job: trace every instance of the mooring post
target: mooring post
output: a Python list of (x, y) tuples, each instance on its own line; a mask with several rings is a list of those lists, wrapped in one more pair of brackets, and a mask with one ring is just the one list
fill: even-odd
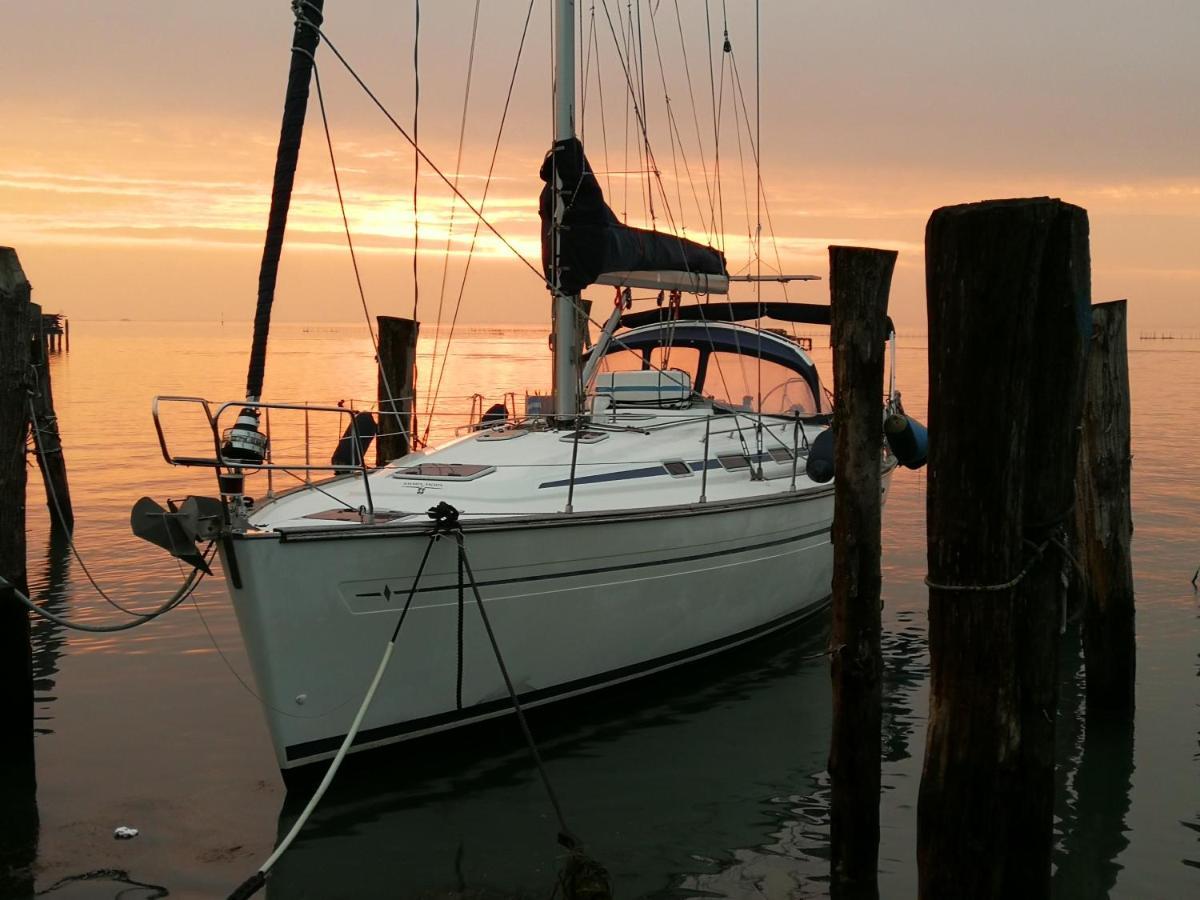
[[(0, 246), (0, 576), (20, 591), (27, 592), (25, 531), (26, 447), (29, 425), (30, 349), (31, 339), (29, 314), (30, 288), (14, 249)], [(13, 596), (11, 589), (0, 589), (0, 771), (24, 769), (33, 765), (33, 686), (29, 615)]]
[(934, 211), (926, 230), (926, 269), (929, 323), (929, 430), (938, 436), (930, 445), (927, 504), (931, 678), (930, 711), (918, 809), (918, 865), (920, 898), (1048, 898), (1053, 842), (1054, 726), (1057, 709), (1057, 662), (1064, 568), (1063, 524), (1073, 511), (1073, 485), (1090, 319), (1090, 267), (1087, 214), (1083, 209), (1047, 198), (968, 204)]
[(890, 284), (897, 252), (877, 249), (831, 246), (829, 251), (834, 390), (834, 445), (836, 481), (834, 495), (831, 663), (833, 694), (833, 730), (828, 767), (831, 779), (831, 895), (835, 898), (878, 898), (879, 797), (881, 778), (881, 489), (883, 372)]
[(380, 420), (377, 444), (377, 465), (382, 466), (409, 453), (413, 446), (410, 436), (414, 434), (416, 426), (415, 369), (419, 322), (408, 319), (378, 315), (378, 386), (377, 391)]
[(1132, 532), (1131, 497), (1131, 419), (1126, 327), (1126, 300), (1120, 300), (1093, 305), (1091, 343), (1087, 371), (1081, 441), (1077, 473), (1077, 556), (1083, 570), (1080, 587), (1083, 603), (1083, 634), (1087, 696), (1087, 717), (1091, 722), (1099, 714), (1119, 711), (1131, 716), (1134, 706), (1135, 657), (1134, 596), (1130, 546)]
[(70, 337), (69, 318), (63, 316), (63, 324), (65, 340), (65, 348), (68, 353), (70, 349)]
[[(68, 534), (74, 527), (73, 510), (61, 437), (53, 401), (49, 358), (44, 345), (35, 339), (30, 341), (31, 362), (31, 394), (30, 426), (33, 430), (35, 455), (43, 480), (50, 523), (52, 530), (65, 530)], [(43, 320), (41, 306), (30, 302), (30, 329), (37, 328)]]

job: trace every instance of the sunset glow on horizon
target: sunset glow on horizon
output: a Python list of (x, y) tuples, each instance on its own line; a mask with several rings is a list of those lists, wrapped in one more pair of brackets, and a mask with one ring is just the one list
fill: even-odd
[[(1151, 4), (1150, 14), (1112, 2), (1050, 12), (1024, 2), (986, 11), (930, 2), (906, 9), (827, 9), (763, 3), (762, 124), (764, 197), (763, 271), (824, 274), (829, 243), (880, 246), (901, 251), (891, 305), (901, 330), (924, 331), (923, 232), (929, 213), (938, 206), (994, 197), (1050, 194), (1082, 206), (1091, 214), (1094, 299), (1130, 297), (1131, 328), (1200, 329), (1200, 147), (1198, 18), (1185, 3)], [(215, 319), (252, 317), (291, 29), (288, 3), (216, 3), (217, 15), (191, 7), (128, 1), (100, 16), (84, 3), (33, 4), (9, 11), (13, 47), (0, 62), (7, 86), (0, 146), (0, 244), (16, 246), (39, 303), (79, 318)], [(753, 5), (729, 3), (739, 83), (717, 49), (713, 64), (726, 94), (719, 133), (712, 130), (704, 3), (683, 0), (679, 23), (671, 3), (656, 12), (663, 70), (645, 49), (646, 114), (661, 182), (651, 179), (656, 225), (724, 248), (731, 272), (753, 267)], [(348, 218), (373, 313), (412, 313), (412, 150), (364, 99), (327, 51), (318, 54)], [(421, 319), (431, 321), (440, 298), (453, 305), (472, 242), (475, 260), (463, 293), (463, 321), (541, 322), (549, 318), (545, 289), (525, 267), (423, 165), (420, 208)], [(280, 320), (353, 320), (360, 312), (314, 90), (298, 172), (276, 307)], [(489, 221), (536, 267), (539, 263), (536, 172), (549, 142), (545, 3), (537, 3), (484, 210)], [(579, 126), (611, 206), (632, 225), (650, 226), (646, 171), (602, 3), (582, 2), (588, 71)], [(465, 0), (423, 8), (421, 146), (454, 179), (473, 4)], [(525, 2), (484, 3), (458, 186), (473, 203), (480, 203), (526, 6)], [(412, 5), (383, 10), (329, 0), (326, 31), (407, 127), (412, 115)], [(789, 288), (796, 299), (824, 300), (825, 286)], [(716, 136), (721, 146), (720, 198), (713, 173)]]

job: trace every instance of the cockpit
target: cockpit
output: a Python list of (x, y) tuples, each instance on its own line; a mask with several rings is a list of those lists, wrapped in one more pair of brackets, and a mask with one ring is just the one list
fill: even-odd
[(678, 402), (684, 399), (681, 394), (709, 399), (717, 408), (768, 415), (807, 416), (828, 412), (816, 367), (803, 349), (786, 337), (728, 322), (659, 322), (615, 334), (595, 367), (593, 394), (609, 394), (613, 403), (623, 402), (619, 391), (631, 389), (614, 381), (642, 382), (646, 377), (613, 379), (613, 373), (657, 373), (651, 379), (670, 389), (661, 395)]

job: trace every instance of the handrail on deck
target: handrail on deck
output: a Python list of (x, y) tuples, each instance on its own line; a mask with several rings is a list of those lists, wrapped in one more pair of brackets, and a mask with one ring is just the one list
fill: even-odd
[[(237, 470), (266, 471), (269, 480), (273, 471), (305, 472), (308, 480), (312, 471), (345, 472), (353, 470), (362, 476), (366, 502), (366, 518), (368, 525), (374, 522), (374, 507), (365, 452), (360, 452), (361, 438), (356, 417), (362, 410), (352, 406), (337, 406), (240, 400), (223, 402), (214, 409), (208, 399), (192, 396), (155, 396), (152, 405), (152, 414), (161, 452), (168, 465)], [(213, 442), (214, 455), (210, 457), (183, 456), (172, 453), (163, 425), (162, 416), (163, 407), (169, 403), (192, 404), (200, 407)], [(247, 408), (265, 411), (264, 424), (268, 441), (267, 458), (257, 462), (227, 457), (222, 453), (222, 435), (221, 418), (231, 409), (236, 412)], [(354, 454), (357, 458), (353, 465), (315, 464), (311, 461), (311, 437), (307, 417), (312, 413), (329, 413), (349, 417), (350, 435), (354, 442)], [(283, 464), (273, 462), (270, 453), (270, 410), (285, 410), (303, 412), (305, 416), (304, 450), (306, 462)]]

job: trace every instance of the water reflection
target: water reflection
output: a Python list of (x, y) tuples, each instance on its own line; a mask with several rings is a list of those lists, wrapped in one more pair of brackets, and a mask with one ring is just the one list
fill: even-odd
[(1134, 766), (1134, 717), (1104, 712), (1087, 713), (1083, 680), (1084, 676), (1077, 635), (1072, 634), (1064, 648), (1063, 659), (1069, 687), (1060, 700), (1059, 726), (1071, 735), (1079, 751), (1069, 762), (1060, 758), (1060, 769), (1069, 781), (1060, 790), (1060, 801), (1064, 809), (1061, 836), (1055, 856), (1054, 895), (1061, 900), (1108, 898), (1122, 867), (1118, 859), (1129, 844), (1127, 818), (1130, 808), (1130, 795)]
[[(583, 703), (579, 711), (540, 710), (532, 723), (570, 823), (612, 875), (616, 893), (622, 896), (684, 896), (739, 864), (739, 846), (775, 844), (782, 829), (799, 845), (807, 818), (824, 819), (828, 798), (813, 796), (813, 773), (824, 770), (831, 715), (827, 666), (821, 653), (828, 635), (809, 629), (803, 641), (797, 632)], [(392, 896), (402, 884), (404, 896), (543, 897), (550, 895), (559, 865), (554, 817), (511, 720), (475, 732), (441, 739), (436, 747), (400, 748), (387, 760), (341, 775), (301, 838), (279, 864), (267, 887), (278, 898), (335, 896), (352, 883), (358, 896)], [(280, 836), (290, 827), (309, 796), (307, 790), (291, 791), (280, 817)], [(823, 874), (823, 864), (807, 867), (811, 875)]]
[[(35, 735), (51, 734), (49, 706), (56, 699), (53, 693), (56, 676), (59, 670), (59, 660), (64, 651), (67, 640), (66, 630), (62, 625), (34, 616), (31, 625), (31, 636), (33, 651), (33, 680), (36, 704), (35, 709)], [(70, 596), (69, 572), (71, 552), (68, 540), (58, 529), (54, 529), (47, 544), (41, 577), (33, 581), (34, 599), (50, 612), (60, 615), (67, 615)]]
[[(917, 694), (928, 678), (929, 670), (927, 633), (923, 621), (923, 611), (903, 610), (896, 614), (894, 623), (885, 628), (882, 638), (883, 678), (882, 760), (884, 764), (901, 762), (913, 756), (911, 745), (915, 730), (924, 720), (924, 711), (915, 709)], [(918, 755), (924, 751), (918, 748)]]

